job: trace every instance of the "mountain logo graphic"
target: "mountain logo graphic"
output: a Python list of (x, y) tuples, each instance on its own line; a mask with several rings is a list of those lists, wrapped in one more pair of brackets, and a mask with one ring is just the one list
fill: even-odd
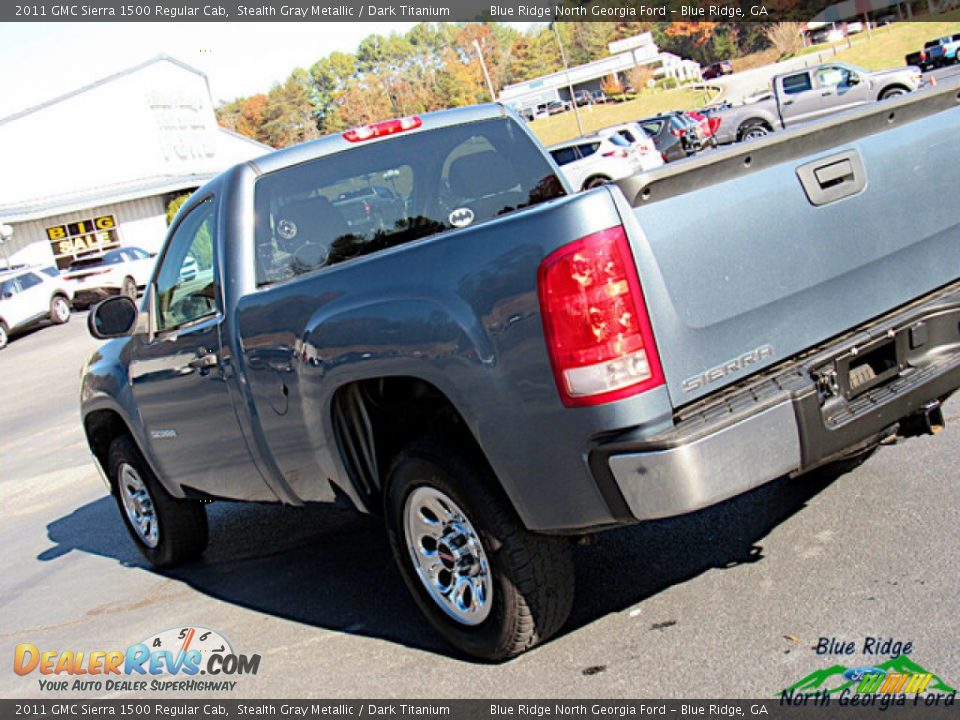
[(927, 670), (904, 655), (899, 656), (874, 666), (859, 666), (850, 668), (840, 665), (835, 665), (812, 673), (782, 691), (781, 695), (791, 695), (797, 693), (824, 693), (828, 695), (836, 695), (846, 690), (855, 693), (887, 694), (894, 693), (914, 694), (922, 692), (953, 693), (957, 691), (937, 675)]
[(469, 208), (464, 207), (455, 209), (451, 212), (448, 218), (451, 225), (455, 227), (465, 227), (471, 224), (475, 218), (475, 213)]

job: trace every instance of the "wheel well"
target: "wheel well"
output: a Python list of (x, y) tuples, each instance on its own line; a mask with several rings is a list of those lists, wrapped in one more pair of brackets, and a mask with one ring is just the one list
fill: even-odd
[(113, 440), (122, 435), (132, 435), (126, 423), (117, 412), (110, 410), (99, 410), (90, 413), (84, 420), (84, 428), (89, 446), (104, 472), (105, 476), (109, 477), (107, 464), (109, 449)]
[(890, 91), (893, 90), (900, 90), (904, 92), (910, 92), (909, 88), (904, 85), (900, 84), (893, 84), (883, 88), (878, 97), (882, 97)]
[(742, 134), (748, 128), (756, 126), (761, 126), (770, 131), (772, 131), (772, 127), (765, 119), (755, 117), (754, 118), (750, 118), (741, 123), (738, 129), (738, 136)]
[(598, 180), (602, 180), (606, 182), (610, 182), (611, 178), (603, 174), (596, 174), (589, 177), (583, 182), (581, 186), (581, 190), (586, 190), (593, 181)]
[(479, 445), (452, 402), (436, 387), (418, 378), (401, 376), (370, 379), (351, 383), (338, 389), (332, 402), (333, 424), (339, 451), (355, 488), (367, 501), (368, 508), (375, 512), (379, 511), (382, 490), (393, 462), (402, 449), (418, 438), (434, 432), (442, 432), (455, 442), (462, 443), (479, 457), (483, 457)]

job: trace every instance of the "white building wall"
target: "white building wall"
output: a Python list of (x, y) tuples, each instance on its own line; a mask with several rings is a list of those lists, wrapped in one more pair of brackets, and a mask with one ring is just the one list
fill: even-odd
[[(205, 77), (168, 60), (161, 60), (0, 124), (0, 147), (4, 148), (3, 171), (0, 175), (0, 205), (10, 205), (84, 191), (143, 178), (210, 173), (221, 170), (237, 161), (236, 142), (225, 142), (218, 129)], [(258, 153), (249, 148), (247, 158)]]

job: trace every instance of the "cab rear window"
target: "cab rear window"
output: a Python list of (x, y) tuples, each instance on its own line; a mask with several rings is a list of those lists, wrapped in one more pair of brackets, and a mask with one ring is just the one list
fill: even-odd
[(511, 120), (501, 118), (401, 136), (331, 155), (268, 174), (257, 182), (255, 192), (255, 233), (257, 283), (264, 286), (452, 229), (471, 225), (564, 195), (563, 187), (537, 145)]

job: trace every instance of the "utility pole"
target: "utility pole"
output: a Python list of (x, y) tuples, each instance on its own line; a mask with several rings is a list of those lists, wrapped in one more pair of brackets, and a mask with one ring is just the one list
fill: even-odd
[(564, 67), (568, 87), (570, 94), (572, 107), (574, 111), (579, 134), (581, 137), (585, 134), (583, 128), (578, 106), (569, 73), (569, 68), (565, 53), (564, 47), (555, 21), (551, 26), (554, 31), (557, 40), (561, 55), (562, 62)]
[(496, 97), (493, 86), (485, 61), (481, 46), (478, 40), (474, 39), (472, 43), (477, 50), (482, 69), (490, 95), (491, 102), (496, 102)]

